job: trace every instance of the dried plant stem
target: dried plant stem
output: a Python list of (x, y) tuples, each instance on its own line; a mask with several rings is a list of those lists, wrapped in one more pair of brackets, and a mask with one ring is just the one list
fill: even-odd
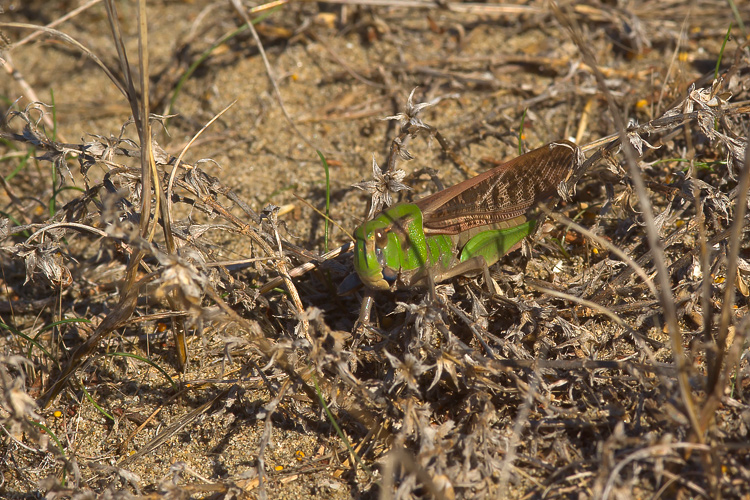
[[(73, 353), (66, 366), (57, 378), (56, 382), (40, 397), (40, 406), (47, 408), (66, 385), (71, 376), (75, 373), (81, 364), (99, 344), (99, 342), (103, 337), (126, 323), (134, 311), (141, 287), (157, 278), (157, 274), (150, 274), (124, 290), (117, 305), (104, 319), (85, 343), (81, 344)], [(136, 253), (143, 255), (143, 250)]]
[(616, 255), (626, 263), (643, 281), (649, 289), (654, 297), (658, 299), (658, 292), (652, 280), (641, 266), (628, 255), (618, 247), (608, 240), (599, 236), (568, 218), (550, 211), (545, 205), (539, 207), (545, 212), (547, 216), (558, 222), (565, 224), (570, 228), (603, 246)]
[(568, 18), (558, 7), (555, 2), (550, 2), (554, 12), (563, 25), (567, 27), (569, 33), (583, 55), (586, 62), (592, 70), (600, 89), (606, 98), (611, 113), (618, 131), (624, 155), (625, 155), (637, 196), (642, 208), (642, 212), (645, 222), (648, 241), (653, 254), (659, 286), (659, 298), (662, 306), (672, 345), (673, 356), (679, 372), (678, 380), (685, 411), (691, 424), (695, 437), (700, 444), (705, 442), (705, 428), (701, 425), (689, 381), (690, 364), (684, 351), (683, 342), (671, 289), (667, 267), (655, 222), (653, 211), (632, 145), (626, 139), (626, 125), (614, 99), (606, 84), (604, 77), (599, 70), (595, 59), (589, 47), (580, 36), (580, 31), (572, 18)]
[[(15, 27), (25, 29), (30, 29), (36, 32), (44, 32), (62, 40), (72, 45), (81, 52), (93, 60), (123, 94), (127, 97), (127, 91), (123, 84), (95, 54), (76, 40), (61, 31), (46, 27), (23, 23), (12, 23), (1, 22), (0, 27)], [(8, 66), (5, 71), (12, 70), (12, 66)]]
[[(334, 249), (322, 255), (313, 261), (305, 263), (289, 271), (287, 276), (294, 278), (301, 276), (319, 266), (321, 262), (334, 258), (352, 249), (352, 243), (349, 242), (336, 249)], [(273, 279), (261, 287), (259, 293), (264, 294), (279, 286), (284, 282), (284, 278), (279, 276)]]
[(127, 457), (118, 463), (118, 466), (123, 467), (132, 463), (136, 460), (150, 453), (166, 443), (168, 439), (180, 432), (188, 425), (194, 421), (219, 401), (225, 399), (231, 388), (228, 388), (221, 391), (215, 396), (202, 404), (193, 410), (179, 417), (170, 425), (165, 428), (160, 432), (145, 446), (135, 453)]
[(245, 11), (244, 7), (240, 4), (239, 0), (231, 0), (232, 5), (237, 12), (244, 20), (253, 36), (266, 69), (267, 75), (276, 95), (280, 107), (287, 121), (297, 135), (310, 147), (314, 150), (323, 150), (317, 146), (301, 132), (291, 117), (286, 108), (275, 78), (274, 78), (272, 70), (262, 43), (256, 29)]
[(656, 363), (656, 359), (653, 352), (647, 346), (642, 335), (635, 330), (624, 320), (608, 308), (597, 303), (566, 293), (539, 285), (533, 282), (528, 282), (531, 288), (551, 296), (556, 297), (582, 305), (600, 313), (609, 318), (628, 332), (643, 351), (646, 356), (652, 363)]
[[(2, 63), (3, 67), (10, 76), (17, 81), (26, 95), (29, 101), (34, 102), (39, 102), (40, 100), (36, 93), (29, 83), (25, 79), (21, 71), (14, 65), (13, 60), (10, 54), (7, 54), (0, 58), (0, 63)], [(55, 129), (55, 125), (49, 115), (45, 113), (42, 118), (46, 126), (51, 130)], [(58, 133), (57, 136), (60, 141), (67, 142), (65, 138), (62, 134)]]
[[(683, 449), (688, 450), (697, 450), (705, 452), (710, 452), (711, 448), (704, 444), (698, 444), (682, 442), (683, 443), (675, 443), (659, 445), (640, 449), (632, 453), (619, 462), (610, 472), (605, 488), (601, 496), (602, 500), (608, 499), (614, 486), (614, 482), (624, 467), (630, 463), (637, 460), (641, 460), (655, 456), (662, 455), (667, 452)], [(697, 492), (705, 497), (707, 492)]]
[[(46, 25), (45, 28), (53, 28), (75, 17), (79, 14), (85, 11), (91, 7), (101, 2), (103, 0), (89, 0), (87, 3), (83, 4), (58, 18)], [(14, 48), (17, 48), (37, 38), (40, 32), (36, 32), (27, 36), (14, 44)]]
[(487, 15), (518, 15), (539, 14), (545, 12), (541, 8), (533, 6), (519, 5), (495, 4), (452, 2), (443, 3), (438, 1), (406, 0), (333, 0), (329, 3), (335, 4), (411, 8), (436, 10), (445, 9), (455, 12), (480, 14)]
[[(735, 291), (740, 249), (744, 229), (747, 223), (746, 216), (748, 193), (750, 189), (750, 156), (746, 149), (744, 167), (741, 172), (735, 201), (734, 220), (732, 225), (726, 267), (726, 275), (724, 285), (724, 296), (722, 304), (718, 334), (716, 340), (716, 371), (712, 374), (707, 387), (709, 398), (704, 407), (701, 416), (701, 423), (707, 427), (711, 421), (724, 393), (725, 388), (738, 361), (740, 349), (731, 349), (732, 356), (727, 358), (727, 340), (734, 313)], [(735, 334), (734, 344), (741, 343), (744, 336), (740, 334)]]
[(289, 276), (286, 261), (284, 257), (282, 245), (277, 226), (276, 214), (272, 212), (269, 217), (274, 235), (276, 239), (278, 252), (278, 258), (274, 263), (285, 284), (297, 312), (303, 335), (311, 341), (309, 329), (310, 327), (308, 318), (304, 311), (304, 307), (298, 292), (294, 283)]
[[(219, 118), (231, 108), (237, 101), (233, 101), (208, 121), (191, 139), (182, 149), (170, 173), (166, 193), (166, 208), (167, 219), (171, 225), (173, 220), (172, 217), (172, 197), (174, 182), (178, 171), (182, 164), (183, 157), (191, 146), (200, 136), (205, 131)], [(174, 244), (169, 252), (174, 252)]]

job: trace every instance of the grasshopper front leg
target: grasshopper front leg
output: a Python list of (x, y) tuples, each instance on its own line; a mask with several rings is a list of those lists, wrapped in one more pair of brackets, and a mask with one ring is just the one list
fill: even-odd
[(355, 330), (358, 330), (370, 324), (370, 318), (372, 307), (374, 302), (373, 291), (369, 289), (366, 289), (365, 294), (362, 300), (359, 316), (357, 322), (355, 326)]

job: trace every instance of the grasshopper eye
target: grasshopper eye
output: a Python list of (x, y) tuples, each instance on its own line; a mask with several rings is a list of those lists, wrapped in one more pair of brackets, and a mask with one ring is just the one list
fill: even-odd
[(388, 241), (386, 232), (381, 229), (379, 229), (374, 232), (375, 243), (377, 247), (382, 248), (386, 247)]

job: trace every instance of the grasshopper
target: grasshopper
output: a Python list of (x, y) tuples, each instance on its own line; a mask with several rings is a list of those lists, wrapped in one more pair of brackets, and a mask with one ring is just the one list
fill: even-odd
[(429, 275), (438, 283), (459, 275), (485, 270), (504, 255), (518, 246), (522, 240), (534, 230), (535, 220), (530, 217), (532, 208), (556, 195), (561, 183), (567, 182), (580, 160), (580, 149), (571, 141), (561, 141), (548, 144), (456, 185), (414, 202), (394, 205), (355, 230), (354, 268), (363, 284), (374, 290), (412, 287), (424, 283)]

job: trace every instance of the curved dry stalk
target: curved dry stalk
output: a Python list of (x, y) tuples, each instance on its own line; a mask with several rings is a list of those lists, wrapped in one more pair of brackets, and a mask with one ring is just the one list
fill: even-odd
[(64, 33), (55, 29), (24, 23), (4, 22), (0, 22), (0, 27), (12, 27), (42, 31), (58, 38), (72, 45), (95, 62), (104, 72), (120, 91), (123, 95), (127, 97), (127, 92), (124, 85), (95, 54), (76, 40)]
[(677, 318), (677, 313), (669, 281), (669, 276), (657, 229), (650, 199), (647, 195), (645, 184), (637, 164), (635, 151), (626, 136), (626, 124), (608, 87), (588, 44), (584, 43), (574, 19), (568, 17), (559, 8), (555, 2), (550, 2), (552, 9), (582, 53), (584, 59), (591, 69), (599, 87), (606, 99), (621, 141), (622, 150), (626, 159), (645, 222), (648, 242), (653, 254), (659, 285), (659, 299), (662, 306), (670, 337), (674, 360), (678, 367), (678, 381), (685, 411), (698, 441), (704, 444), (706, 430), (701, 424), (689, 380), (691, 366), (684, 351), (682, 335)]
[(279, 89), (276, 80), (273, 76), (272, 70), (265, 51), (259, 36), (252, 22), (245, 11), (239, 0), (231, 0), (232, 5), (237, 12), (243, 19), (247, 25), (257, 45), (260, 54), (264, 63), (267, 75), (273, 88), (281, 109), (288, 123), (299, 137), (310, 147), (315, 150), (322, 150), (317, 146), (301, 132), (292, 119), (285, 106)]
[(640, 346), (644, 353), (653, 364), (657, 362), (653, 352), (646, 346), (640, 333), (631, 327), (626, 321), (604, 306), (595, 302), (591, 301), (563, 292), (555, 290), (532, 283), (527, 284), (533, 289), (543, 293), (570, 301), (591, 309), (597, 311), (607, 317), (626, 330)]
[[(610, 495), (614, 486), (614, 482), (622, 469), (631, 462), (638, 460), (650, 458), (680, 449), (683, 450), (697, 450), (705, 452), (710, 452), (712, 448), (704, 444), (700, 444), (681, 442), (679, 443), (662, 444), (637, 450), (627, 456), (614, 467), (610, 473), (604, 490), (601, 495), (602, 500), (606, 500)], [(704, 497), (706, 492), (702, 492)]]
[(37, 236), (55, 228), (66, 227), (88, 231), (107, 239), (109, 236), (106, 232), (95, 227), (83, 224), (71, 222), (61, 222), (59, 223), (54, 223), (50, 225), (42, 227), (27, 238), (26, 243), (27, 244), (33, 240)]
[(550, 211), (548, 207), (542, 205), (540, 208), (545, 212), (547, 216), (558, 222), (565, 224), (569, 227), (583, 235), (605, 247), (624, 261), (644, 282), (655, 298), (659, 298), (658, 292), (652, 280), (643, 268), (622, 250), (613, 243), (599, 236), (565, 216)]
[[(53, 28), (76, 16), (93, 6), (101, 2), (103, 0), (88, 0), (90, 1), (78, 7), (56, 19), (45, 26), (45, 28)], [(37, 38), (39, 32), (35, 32), (27, 36), (14, 44), (14, 48), (19, 47)]]
[[(724, 293), (720, 318), (718, 335), (715, 341), (717, 345), (716, 354), (715, 373), (711, 373), (707, 388), (709, 397), (701, 413), (701, 424), (708, 426), (723, 396), (725, 387), (739, 359), (739, 349), (731, 349), (731, 357), (727, 356), (727, 340), (734, 310), (735, 296), (735, 285), (738, 268), (740, 248), (744, 228), (747, 222), (746, 217), (748, 193), (750, 189), (750, 156), (746, 148), (744, 168), (741, 173), (738, 185), (738, 195), (735, 201), (734, 221), (732, 225), (726, 267), (726, 278), (724, 284)], [(743, 336), (735, 335), (734, 345), (738, 342), (737, 338)]]
[[(182, 163), (182, 160), (187, 151), (191, 146), (205, 130), (232, 107), (238, 100), (234, 100), (228, 105), (208, 121), (191, 139), (182, 149), (170, 173), (166, 194), (166, 214), (167, 220), (171, 227), (172, 221), (172, 194), (174, 182), (178, 170)], [(174, 245), (173, 243), (170, 249), (170, 253), (174, 252)]]

